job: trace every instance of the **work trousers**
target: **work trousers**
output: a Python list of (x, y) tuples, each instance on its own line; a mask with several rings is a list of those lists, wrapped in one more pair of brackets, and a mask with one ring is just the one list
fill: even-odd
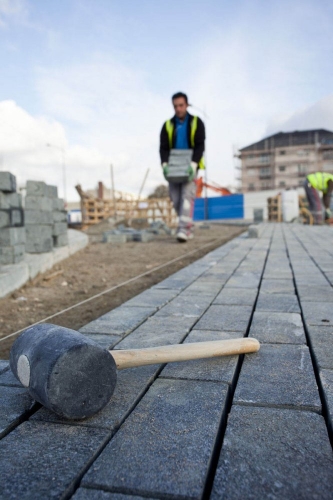
[(304, 183), (304, 187), (309, 205), (310, 212), (311, 212), (314, 218), (314, 224), (323, 224), (323, 207), (320, 195), (316, 189), (312, 187), (307, 178)]
[(178, 227), (178, 231), (184, 231), (187, 233), (191, 233), (193, 230), (193, 216), (194, 204), (196, 193), (196, 185), (195, 181), (184, 183), (175, 183), (169, 182), (169, 194), (176, 212), (179, 218)]

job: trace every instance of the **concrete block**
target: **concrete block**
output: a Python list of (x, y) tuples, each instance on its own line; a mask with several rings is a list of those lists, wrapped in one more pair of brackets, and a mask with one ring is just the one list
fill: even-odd
[[(66, 233), (58, 235), (59, 236), (53, 236), (53, 244), (55, 248), (61, 247), (68, 246), (69, 242), (67, 231), (66, 229)], [(69, 253), (69, 248), (68, 251)]]
[(10, 226), (10, 214), (9, 210), (0, 210), (0, 228), (2, 228)]
[(26, 225), (26, 253), (43, 253), (50, 252), (53, 247), (52, 230), (52, 226), (46, 225)]
[[(29, 395), (26, 389), (23, 388), (11, 387), (0, 385), (0, 396), (1, 400), (0, 415), (0, 438), (4, 436), (15, 424), (19, 423), (27, 412), (32, 409), (35, 403)], [(1, 497), (1, 478), (0, 480), (0, 499)], [(0, 472), (0, 479), (1, 477), (1, 470)]]
[(306, 346), (288, 345), (270, 345), (262, 344), (260, 350), (256, 353), (245, 356), (234, 398), (234, 404), (247, 404), (264, 406), (286, 406), (296, 409), (305, 409), (320, 412), (321, 404), (309, 351)]
[[(161, 373), (160, 378), (184, 379), (193, 380), (201, 380), (221, 382), (231, 385), (234, 378), (238, 360), (238, 356), (227, 356), (216, 358), (197, 360), (175, 363), (168, 363)], [(218, 332), (194, 330), (188, 336), (185, 340), (185, 344), (197, 342), (234, 339), (240, 337), (239, 332)]]
[(65, 204), (63, 199), (57, 198), (52, 198), (52, 210), (55, 211), (61, 211), (65, 210)]
[(53, 199), (45, 196), (26, 196), (25, 201), (25, 209), (32, 210), (36, 210), (43, 211), (52, 212), (53, 206)]
[(244, 305), (253, 306), (256, 298), (257, 293), (256, 289), (252, 290), (248, 289), (242, 289), (224, 288), (219, 294), (216, 298), (213, 303), (217, 305), (217, 304), (224, 305)]
[(147, 318), (155, 312), (155, 308), (145, 307), (119, 307), (102, 316), (98, 319), (86, 325), (80, 329), (80, 332), (87, 333), (114, 334), (123, 335), (128, 333), (145, 321)]
[[(141, 367), (123, 370), (118, 372), (117, 377), (117, 385), (110, 401), (104, 409), (92, 417), (81, 421), (70, 422), (79, 426), (104, 428), (113, 431), (118, 428), (140, 400), (157, 375), (160, 365), (151, 365), (149, 366)], [(43, 407), (31, 417), (31, 420), (37, 421), (61, 423), (65, 424), (69, 422)]]
[(38, 498), (60, 498), (66, 495), (83, 469), (95, 456), (110, 437), (108, 430), (70, 425), (45, 424), (41, 422), (25, 422), (0, 441), (0, 497), (9, 499), (17, 497), (21, 499)]
[(27, 197), (34, 196), (48, 196), (48, 192), (46, 183), (42, 181), (27, 181), (26, 186), (26, 195)]
[(20, 227), (18, 228), (14, 227), (10, 227), (8, 228), (4, 228), (0, 229), (0, 246), (4, 246), (5, 247), (23, 244), (26, 242), (26, 231), (24, 227)]
[(333, 311), (332, 302), (320, 302), (322, 303), (314, 302), (310, 302), (301, 300), (302, 307), (305, 321), (308, 326), (333, 326)]
[(25, 219), (25, 224), (28, 225), (40, 225), (38, 224), (47, 225), (52, 225), (53, 223), (53, 219), (52, 212), (48, 212), (39, 210), (32, 210), (26, 209), (24, 213)]
[(147, 290), (146, 290), (123, 304), (124, 307), (143, 306), (147, 306), (159, 308), (163, 306), (169, 302), (173, 299), (179, 294), (179, 290), (159, 289), (153, 287)]
[(116, 244), (123, 244), (127, 242), (127, 238), (126, 234), (105, 234), (107, 235), (103, 235), (103, 242), (107, 243)]
[(61, 222), (67, 222), (67, 211), (53, 211), (52, 215), (53, 217), (53, 221), (54, 223)]
[(160, 498), (170, 497), (198, 499), (202, 497), (203, 489), (221, 415), (221, 410), (224, 406), (227, 390), (223, 384), (208, 382), (173, 380), (162, 380), (155, 382), (135, 409), (83, 478), (81, 486), (107, 489), (115, 491), (135, 492), (136, 495), (153, 496)]
[(212, 305), (195, 326), (194, 329), (204, 330), (225, 331), (238, 331), (244, 334), (247, 329), (252, 310), (252, 308), (248, 306), (238, 306)]
[(329, 369), (333, 370), (333, 351), (332, 347), (333, 343), (333, 325), (329, 327), (321, 326), (308, 326), (308, 332), (313, 350), (317, 366), (321, 369)]
[(9, 255), (11, 254), (4, 254), (6, 255), (1, 254), (1, 246), (0, 248), (0, 265), (7, 265), (16, 264), (24, 261), (25, 256), (24, 253), (19, 254), (15, 255), (16, 254)]
[(21, 227), (24, 225), (24, 221), (23, 210), (19, 208), (17, 209), (12, 208), (10, 209), (0, 209), (0, 228), (7, 227)]
[(58, 190), (57, 186), (51, 185), (47, 185), (46, 188), (46, 195), (51, 198), (55, 198), (54, 199), (58, 198)]
[(19, 263), (14, 265), (6, 265), (1, 267), (0, 274), (0, 297), (4, 297), (13, 291), (21, 287), (29, 278), (29, 269), (28, 265), (24, 262)]
[(256, 338), (261, 342), (267, 343), (296, 344), (305, 344), (306, 340), (301, 315), (297, 313), (263, 312), (259, 312), (255, 311), (253, 318), (253, 321), (251, 325), (250, 336)]
[(300, 308), (298, 302), (297, 296), (289, 294), (270, 294), (260, 293), (256, 307), (256, 311), (261, 312), (265, 311), (289, 313), (300, 313)]
[(292, 280), (284, 279), (265, 279), (265, 277), (262, 281), (261, 285), (260, 292), (264, 293), (268, 293), (275, 294), (275, 293), (282, 294), (294, 294), (295, 292), (294, 286)]
[(59, 236), (67, 233), (67, 226), (68, 228), (67, 222), (57, 222), (53, 224), (52, 229), (52, 235), (55, 236)]
[(260, 237), (262, 234), (264, 228), (263, 226), (259, 224), (260, 225), (250, 225), (248, 229), (248, 238), (260, 238)]
[(12, 192), (14, 193), (4, 193), (0, 191), (0, 209), (22, 208), (22, 195), (18, 193)]
[(155, 237), (153, 233), (147, 232), (141, 231), (143, 232), (138, 232), (133, 234), (133, 241), (142, 242), (147, 242), (151, 241), (155, 239)]
[(11, 193), (16, 192), (16, 177), (12, 174), (9, 172), (0, 171), (0, 191), (4, 192), (5, 193)]
[(249, 499), (317, 499), (329, 500), (332, 494), (333, 480), (331, 450), (323, 417), (314, 413), (284, 409), (241, 407), (233, 406), (228, 420), (228, 424), (210, 498), (212, 500), (226, 499), (230, 500)]

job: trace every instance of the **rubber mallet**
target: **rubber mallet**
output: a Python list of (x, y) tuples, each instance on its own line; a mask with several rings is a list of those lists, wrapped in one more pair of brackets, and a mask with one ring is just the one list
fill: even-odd
[(31, 397), (59, 415), (68, 419), (80, 419), (92, 416), (104, 407), (109, 401), (116, 387), (117, 370), (139, 366), (229, 355), (236, 355), (259, 351), (260, 345), (256, 339), (249, 338), (171, 345), (161, 347), (141, 349), (108, 351), (83, 335), (73, 330), (50, 324), (41, 324), (27, 329), (14, 342), (10, 354), (10, 366), (15, 376), (29, 391)]

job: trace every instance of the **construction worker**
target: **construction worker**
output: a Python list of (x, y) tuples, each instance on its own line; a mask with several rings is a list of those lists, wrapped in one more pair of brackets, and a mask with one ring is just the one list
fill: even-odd
[[(314, 218), (314, 224), (322, 224), (323, 220), (323, 204), (325, 209), (325, 220), (331, 218), (330, 201), (331, 203), (331, 195), (333, 191), (333, 174), (322, 172), (317, 172), (308, 175), (304, 183), (304, 187), (308, 201), (310, 210)], [(322, 192), (322, 201), (319, 192)]]
[(167, 180), (168, 173), (168, 162), (171, 149), (193, 149), (192, 160), (188, 167), (188, 171), (189, 175), (188, 182), (179, 183), (169, 182), (169, 194), (179, 219), (176, 237), (179, 242), (184, 242), (193, 237), (193, 217), (194, 203), (196, 192), (196, 187), (195, 180), (197, 175), (198, 169), (204, 168), (203, 156), (205, 145), (205, 129), (204, 124), (199, 117), (190, 115), (187, 110), (189, 105), (187, 95), (181, 92), (172, 95), (172, 101), (175, 112), (174, 117), (164, 123), (160, 136), (160, 155), (164, 178)]

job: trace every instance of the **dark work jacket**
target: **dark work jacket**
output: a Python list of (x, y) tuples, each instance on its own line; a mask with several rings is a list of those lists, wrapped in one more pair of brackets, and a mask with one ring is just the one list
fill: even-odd
[[(205, 147), (205, 127), (203, 122), (198, 116), (197, 129), (194, 138), (194, 145), (192, 157), (192, 161), (199, 163), (203, 155)], [(161, 163), (167, 163), (169, 158), (170, 148), (169, 144), (169, 140), (166, 128), (166, 124), (164, 122), (160, 135), (160, 153)], [(188, 113), (189, 118), (188, 123), (188, 144), (191, 145), (191, 123), (194, 116)], [(172, 148), (174, 148), (176, 135), (175, 115), (171, 120), (174, 126), (174, 130)]]

